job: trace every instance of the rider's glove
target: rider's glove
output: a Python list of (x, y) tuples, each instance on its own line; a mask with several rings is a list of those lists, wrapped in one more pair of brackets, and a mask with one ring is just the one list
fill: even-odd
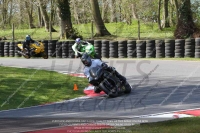
[(101, 63), (103, 64), (101, 65), (103, 69), (107, 69), (108, 67), (109, 66), (105, 63)]

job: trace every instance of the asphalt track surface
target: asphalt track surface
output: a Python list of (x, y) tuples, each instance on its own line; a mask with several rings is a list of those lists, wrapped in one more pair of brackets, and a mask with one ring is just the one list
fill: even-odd
[[(64, 125), (71, 124), (77, 120), (93, 120), (98, 121), (107, 119), (126, 119), (135, 118), (138, 116), (173, 111), (189, 109), (195, 108), (199, 108), (200, 104), (199, 98), (200, 90), (200, 62), (196, 61), (149, 60), (132, 60), (102, 59), (110, 65), (115, 67), (121, 74), (125, 75), (128, 81), (133, 87), (131, 94), (121, 96), (116, 98), (99, 97), (89, 98), (79, 98), (72, 100), (51, 104), (13, 110), (4, 111), (0, 111), (0, 132), (22, 132), (52, 127), (64, 126), (55, 120), (72, 120)], [(23, 67), (29, 68), (42, 69), (64, 73), (82, 73), (83, 67), (79, 59), (50, 59), (46, 60), (42, 59), (34, 59), (0, 58), (0, 65), (4, 66)]]

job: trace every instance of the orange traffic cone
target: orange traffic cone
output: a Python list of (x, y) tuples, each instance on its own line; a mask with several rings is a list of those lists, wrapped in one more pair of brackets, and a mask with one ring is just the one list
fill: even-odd
[(72, 90), (77, 91), (78, 89), (77, 84), (74, 84), (74, 89)]

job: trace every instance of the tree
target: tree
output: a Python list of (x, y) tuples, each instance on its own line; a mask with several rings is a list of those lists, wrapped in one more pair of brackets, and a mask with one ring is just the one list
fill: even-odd
[[(50, 24), (49, 21), (50, 23), (49, 18), (46, 10), (46, 6), (43, 0), (38, 0), (40, 8), (41, 13), (45, 24), (45, 28), (49, 33), (49, 28), (50, 30), (49, 25)], [(51, 30), (52, 32), (56, 32), (56, 31), (51, 25)]]
[(69, 1), (71, 0), (57, 0), (57, 13), (59, 17), (60, 21), (60, 38), (67, 38), (74, 39), (78, 37), (81, 37), (76, 31), (73, 27), (72, 25), (71, 18), (70, 5)]
[(169, 0), (164, 0), (164, 20), (163, 27), (166, 28), (166, 27), (170, 27), (169, 24), (169, 15), (168, 6)]
[(183, 2), (179, 9), (179, 13), (178, 22), (176, 26), (175, 32), (174, 33), (174, 37), (177, 39), (182, 39), (186, 38), (191, 37), (199, 36), (199, 30), (194, 23), (193, 20), (191, 9), (191, 5), (190, 0), (183, 0)]
[(106, 28), (104, 24), (101, 16), (99, 7), (98, 2), (97, 0), (90, 0), (91, 3), (92, 13), (94, 19), (94, 23), (96, 27), (97, 31), (96, 35), (94, 36), (100, 36), (111, 35)]
[(32, 5), (30, 1), (24, 1), (25, 3), (25, 8), (27, 15), (28, 13), (29, 27), (30, 29), (35, 28), (34, 24), (33, 23), (33, 3)]
[(161, 31), (162, 29), (160, 17), (160, 13), (161, 5), (161, 0), (159, 0), (158, 7), (158, 27)]

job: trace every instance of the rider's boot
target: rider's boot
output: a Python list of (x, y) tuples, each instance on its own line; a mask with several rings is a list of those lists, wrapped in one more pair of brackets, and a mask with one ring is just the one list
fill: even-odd
[(96, 93), (100, 93), (101, 91), (99, 87), (98, 86), (94, 86), (94, 92)]

